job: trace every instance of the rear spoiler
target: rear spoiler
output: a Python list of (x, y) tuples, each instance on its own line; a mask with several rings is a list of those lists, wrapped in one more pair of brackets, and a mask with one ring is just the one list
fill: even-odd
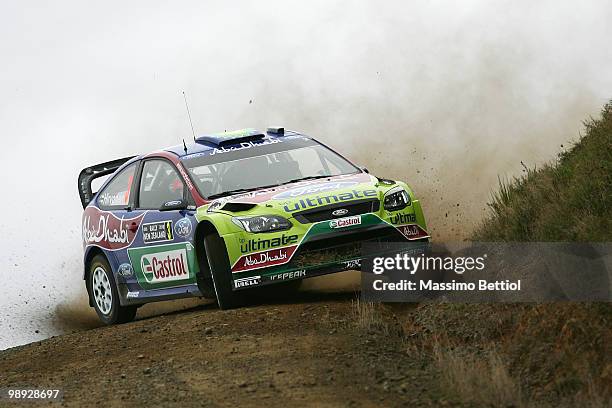
[(125, 163), (137, 156), (132, 156), (91, 166), (84, 169), (80, 172), (78, 179), (78, 186), (80, 198), (83, 208), (87, 207), (92, 199), (94, 194), (91, 189), (92, 180), (113, 173)]

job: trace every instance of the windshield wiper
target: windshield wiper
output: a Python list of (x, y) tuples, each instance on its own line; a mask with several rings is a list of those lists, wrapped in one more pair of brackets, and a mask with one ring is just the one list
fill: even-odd
[(281, 185), (288, 184), (296, 182), (308, 180), (312, 180), (324, 178), (329, 178), (334, 176), (328, 175), (313, 175), (315, 176), (310, 176), (299, 178), (293, 179), (286, 182), (279, 184)]

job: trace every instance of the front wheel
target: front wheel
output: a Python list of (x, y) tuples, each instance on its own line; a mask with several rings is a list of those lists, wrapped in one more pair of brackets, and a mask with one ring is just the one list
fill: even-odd
[(204, 237), (204, 244), (206, 256), (210, 269), (217, 301), (220, 309), (230, 309), (242, 306), (247, 302), (246, 295), (240, 291), (233, 291), (231, 282), (232, 278), (232, 274), (225, 244), (222, 238), (217, 233), (212, 233)]
[(102, 255), (97, 255), (93, 259), (90, 265), (88, 277), (89, 281), (89, 294), (97, 314), (102, 322), (109, 325), (128, 322), (133, 320), (136, 314), (137, 306), (121, 306), (110, 266), (107, 260)]

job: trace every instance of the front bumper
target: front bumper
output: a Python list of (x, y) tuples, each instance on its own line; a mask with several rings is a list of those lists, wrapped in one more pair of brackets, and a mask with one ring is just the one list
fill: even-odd
[[(325, 226), (320, 227), (317, 233), (307, 234), (297, 247), (292, 250), (289, 261), (283, 264), (243, 271), (233, 272), (232, 286), (235, 291), (287, 281), (307, 278), (349, 270), (361, 270), (361, 260), (369, 256), (382, 255), (387, 252), (385, 243), (414, 241), (429, 242), (429, 235), (417, 224), (412, 224), (408, 226), (412, 231), (413, 236), (407, 236), (404, 230), (406, 225), (394, 226), (384, 221), (374, 214), (366, 214), (371, 218), (367, 226), (344, 230), (325, 231)], [(364, 244), (368, 244), (368, 253), (364, 253)], [(316, 229), (318, 224), (314, 224), (312, 229)]]

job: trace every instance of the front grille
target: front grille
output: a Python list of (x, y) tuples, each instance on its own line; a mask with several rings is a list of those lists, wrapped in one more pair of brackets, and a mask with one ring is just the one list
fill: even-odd
[(369, 230), (354, 232), (348, 232), (344, 234), (330, 234), (313, 239), (301, 245), (291, 261), (291, 266), (297, 268), (302, 268), (319, 264), (325, 264), (333, 262), (339, 262), (351, 259), (359, 258), (365, 255), (362, 251), (362, 244), (367, 243), (379, 243), (383, 245), (388, 242), (401, 242), (405, 240), (402, 235), (398, 233), (396, 229), (388, 226), (381, 226)]
[[(380, 206), (380, 201), (377, 199), (365, 199), (367, 200), (362, 200), (345, 203), (337, 203), (299, 212), (294, 214), (294, 218), (303, 224), (312, 223), (334, 219), (369, 213), (378, 211)], [(333, 215), (333, 212), (342, 209), (346, 210), (345, 214)]]

